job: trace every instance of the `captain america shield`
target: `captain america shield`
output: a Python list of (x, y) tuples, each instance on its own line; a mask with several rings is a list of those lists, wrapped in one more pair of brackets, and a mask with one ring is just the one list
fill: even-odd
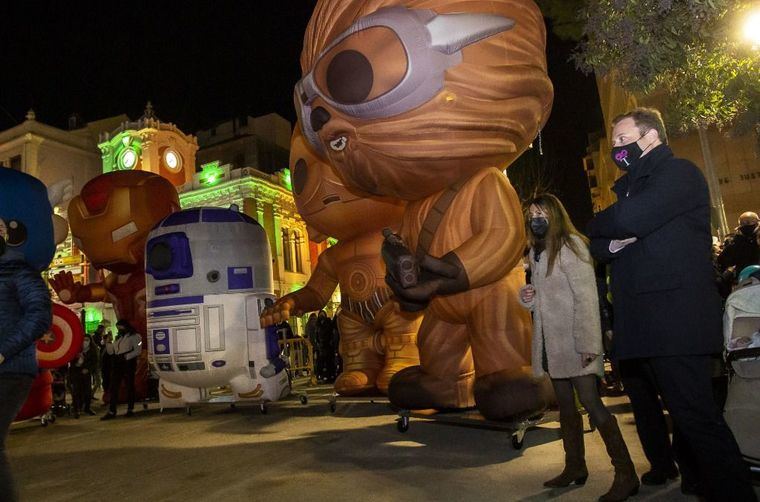
[(36, 343), (38, 364), (41, 368), (50, 369), (58, 368), (65, 365), (74, 358), (81, 349), (84, 337), (84, 330), (78, 316), (70, 309), (54, 302), (53, 307), (53, 320), (49, 331), (42, 336)]

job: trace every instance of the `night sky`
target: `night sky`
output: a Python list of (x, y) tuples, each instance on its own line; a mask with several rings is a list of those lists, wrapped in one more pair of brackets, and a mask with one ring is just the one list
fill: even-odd
[[(78, 113), (86, 122), (124, 113), (134, 119), (141, 115), (147, 100), (151, 100), (158, 117), (190, 133), (245, 114), (254, 116), (275, 112), (293, 122), (292, 87), (300, 76), (299, 59), (303, 34), (315, 0), (252, 0), (248, 1), (160, 2), (109, 2), (105, 8), (93, 9), (94, 2), (14, 2), (3, 8), (3, 27), (0, 31), (0, 131), (21, 123), (27, 110), (33, 107), (39, 121), (64, 128), (71, 113)], [(591, 206), (581, 160), (585, 152), (588, 134), (603, 127), (594, 80), (577, 72), (568, 60), (574, 43), (560, 41), (550, 34), (547, 55), (555, 93), (554, 111), (542, 135), (545, 156), (530, 160), (548, 164), (553, 188), (561, 197), (577, 224), (582, 224), (591, 217)], [(525, 155), (539, 155), (536, 148)]]

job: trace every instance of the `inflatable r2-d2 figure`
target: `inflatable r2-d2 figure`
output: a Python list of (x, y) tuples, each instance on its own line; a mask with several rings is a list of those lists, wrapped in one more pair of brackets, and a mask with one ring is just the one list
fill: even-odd
[[(290, 386), (275, 340), (267, 340), (267, 332), (259, 326), (259, 314), (274, 297), (270, 248), (264, 229), (254, 220), (231, 205), (230, 209), (210, 208), (189, 209), (169, 215), (150, 233), (146, 251), (146, 289), (149, 362), (160, 378), (159, 387), (161, 408), (184, 407), (191, 403), (251, 401), (261, 403), (277, 400), (289, 393)], [(212, 397), (208, 389), (227, 385), (232, 389), (232, 397)]]

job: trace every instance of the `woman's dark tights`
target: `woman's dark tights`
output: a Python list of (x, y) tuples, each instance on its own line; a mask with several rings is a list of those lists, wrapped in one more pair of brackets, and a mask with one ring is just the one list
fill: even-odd
[(560, 421), (563, 416), (568, 417), (577, 413), (576, 404), (573, 389), (577, 392), (579, 399), (581, 403), (588, 413), (590, 418), (596, 426), (604, 423), (610, 418), (611, 414), (604, 405), (601, 399), (598, 389), (597, 375), (585, 375), (566, 379), (551, 379), (554, 388), (560, 411)]

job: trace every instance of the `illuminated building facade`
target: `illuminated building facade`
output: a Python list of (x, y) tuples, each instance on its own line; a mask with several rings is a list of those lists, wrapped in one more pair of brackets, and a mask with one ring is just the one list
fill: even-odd
[(181, 186), (191, 182), (195, 171), (195, 159), (198, 143), (194, 136), (185, 134), (173, 124), (159, 121), (155, 116), (149, 101), (144, 115), (135, 122), (124, 121), (113, 132), (101, 134), (98, 146), (102, 155), (102, 173), (120, 170), (141, 170), (156, 173), (171, 181), (175, 186)]

